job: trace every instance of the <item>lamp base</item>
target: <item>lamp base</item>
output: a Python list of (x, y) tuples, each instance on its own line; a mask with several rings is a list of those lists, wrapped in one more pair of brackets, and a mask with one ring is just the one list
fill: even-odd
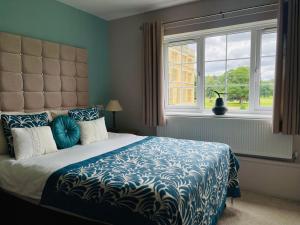
[(113, 117), (113, 125), (111, 129), (108, 130), (111, 132), (118, 133), (119, 131), (116, 127), (116, 112), (114, 111), (112, 111)]

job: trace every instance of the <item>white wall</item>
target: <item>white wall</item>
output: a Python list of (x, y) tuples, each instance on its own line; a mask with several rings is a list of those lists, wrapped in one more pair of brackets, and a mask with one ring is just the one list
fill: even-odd
[(244, 157), (239, 157), (240, 167), (239, 175), (241, 190), (248, 190), (277, 197), (299, 201), (300, 201), (300, 163), (291, 163), (274, 161), (268, 160), (256, 159)]
[(160, 19), (164, 22), (212, 14), (234, 10), (272, 3), (276, 3), (277, 0), (200, 0), (193, 3), (183, 5), (169, 8), (152, 12), (115, 20), (109, 22), (109, 30), (111, 73), (111, 97), (119, 99), (125, 110), (117, 114), (118, 124), (121, 128), (128, 128), (138, 130), (144, 134), (155, 134), (155, 128), (148, 128), (143, 125), (142, 114), (142, 83), (141, 79), (142, 69), (142, 34), (140, 27), (143, 22)]
[[(142, 118), (142, 83), (141, 79), (142, 69), (142, 34), (139, 28), (143, 22), (159, 19), (166, 21), (170, 21), (187, 18), (206, 15), (254, 6), (278, 2), (276, 0), (200, 0), (193, 3), (152, 12), (126, 18), (110, 21), (109, 25), (110, 43), (111, 79), (112, 84), (111, 91), (111, 97), (119, 99), (124, 109), (123, 112), (118, 113), (118, 124), (121, 128), (137, 130), (146, 135), (155, 134), (155, 128), (149, 128), (144, 126)], [(300, 164), (286, 163), (280, 163), (275, 161), (240, 158), (241, 165), (240, 178), (242, 190), (251, 190), (272, 195), (296, 200), (300, 200)], [(300, 138), (295, 139), (295, 148), (300, 149)]]

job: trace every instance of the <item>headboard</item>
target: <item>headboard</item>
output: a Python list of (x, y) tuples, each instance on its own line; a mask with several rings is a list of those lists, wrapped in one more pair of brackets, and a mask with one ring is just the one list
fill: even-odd
[(65, 109), (88, 105), (88, 79), (87, 50), (70, 46), (12, 34), (0, 32), (0, 111), (23, 111), (27, 112), (48, 110), (55, 109)]

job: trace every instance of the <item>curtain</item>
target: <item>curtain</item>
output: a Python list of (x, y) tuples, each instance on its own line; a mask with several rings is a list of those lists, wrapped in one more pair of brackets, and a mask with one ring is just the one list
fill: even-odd
[(161, 22), (157, 21), (154, 22), (144, 23), (142, 27), (143, 29), (143, 50), (144, 48), (143, 57), (143, 110), (143, 116), (145, 125), (152, 127), (160, 126), (165, 124), (165, 121), (163, 109), (163, 83), (162, 54), (163, 32), (163, 28)]
[(300, 4), (299, 0), (280, 0), (280, 9), (279, 11), (280, 15), (278, 19), (278, 33), (277, 48), (275, 88), (274, 97), (273, 124), (273, 132), (292, 135), (300, 135)]

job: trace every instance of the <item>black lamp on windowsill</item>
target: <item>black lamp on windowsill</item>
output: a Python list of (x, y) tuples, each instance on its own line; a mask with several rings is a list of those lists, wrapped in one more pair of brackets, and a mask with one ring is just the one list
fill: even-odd
[(116, 112), (121, 111), (123, 110), (118, 100), (110, 100), (110, 101), (106, 107), (107, 112), (108, 111), (111, 111), (113, 115), (113, 127), (112, 132), (116, 132), (118, 131), (116, 127)]

